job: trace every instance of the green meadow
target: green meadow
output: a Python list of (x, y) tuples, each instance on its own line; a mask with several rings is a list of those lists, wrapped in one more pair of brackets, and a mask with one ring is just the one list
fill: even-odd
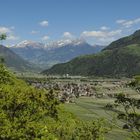
[(122, 127), (122, 122), (118, 122), (116, 118), (116, 112), (107, 110), (103, 107), (108, 103), (112, 103), (115, 101), (111, 99), (94, 99), (90, 97), (82, 97), (78, 99), (77, 99), (75, 103), (69, 103), (64, 105), (65, 109), (70, 112), (71, 112), (77, 116), (79, 118), (86, 121), (90, 121), (95, 119), (96, 118), (103, 118), (108, 121), (108, 126), (112, 127), (112, 129), (105, 135), (105, 139), (108, 140), (126, 140), (130, 134), (127, 130), (123, 130)]

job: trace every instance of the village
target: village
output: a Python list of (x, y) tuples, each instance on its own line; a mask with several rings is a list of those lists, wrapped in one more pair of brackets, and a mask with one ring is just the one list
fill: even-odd
[[(57, 94), (57, 96), (62, 103), (75, 103), (75, 99), (80, 97), (82, 96), (86, 97), (90, 97), (94, 99), (99, 98), (115, 98), (118, 93), (120, 93), (129, 88), (128, 83), (127, 85), (128, 81), (126, 80), (110, 80), (112, 81), (104, 80), (84, 80), (74, 79), (60, 80), (56, 79), (58, 80), (49, 80), (43, 81), (33, 80), (29, 80), (26, 82), (33, 86), (41, 89), (43, 88), (47, 90), (54, 89)], [(127, 97), (131, 94), (124, 92), (124, 93)]]

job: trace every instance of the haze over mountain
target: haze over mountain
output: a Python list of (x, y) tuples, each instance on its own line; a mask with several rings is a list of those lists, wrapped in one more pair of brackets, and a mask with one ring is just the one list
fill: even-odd
[(123, 76), (131, 76), (135, 75), (140, 74), (140, 30), (138, 30), (133, 34), (129, 36), (125, 37), (113, 42), (100, 52), (94, 55), (87, 55), (78, 57), (66, 63), (54, 65), (51, 69), (43, 71), (44, 74), (60, 74), (81, 75), (92, 76), (90, 75), (101, 76), (112, 76), (116, 77)]
[(21, 58), (20, 56), (15, 53), (10, 49), (2, 45), (0, 45), (0, 58), (4, 58), (4, 62), (8, 68), (9, 68), (15, 71), (25, 71), (23, 72), (35, 69), (35, 67), (30, 63)]
[(81, 39), (72, 40), (66, 39), (68, 40), (64, 40), (54, 41), (48, 44), (38, 43), (40, 42), (28, 41), (26, 40), (21, 42), (18, 44), (10, 48), (12, 49), (12, 50), (23, 58), (28, 61), (44, 68), (48, 68), (55, 64), (60, 63), (66, 62), (78, 56), (83, 55), (95, 53), (99, 52), (105, 46), (100, 46), (96, 45), (94, 46), (90, 45), (85, 41)]

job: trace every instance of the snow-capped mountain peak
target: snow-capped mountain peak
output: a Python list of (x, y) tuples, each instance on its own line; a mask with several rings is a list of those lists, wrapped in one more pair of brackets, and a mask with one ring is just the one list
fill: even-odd
[(54, 41), (50, 42), (46, 44), (45, 44), (38, 42), (25, 40), (11, 47), (14, 48), (24, 48), (29, 49), (27, 48), (34, 49), (42, 49), (49, 50), (57, 48), (64, 47), (69, 45), (70, 46), (79, 46), (86, 43), (87, 44), (85, 40), (81, 39), (69, 40), (71, 39), (61, 39), (63, 40)]
[(41, 66), (42, 67), (46, 68), (50, 67), (54, 64), (67, 62), (68, 61), (78, 56), (83, 55), (95, 53), (100, 51), (101, 49), (101, 47), (94, 47), (85, 41), (81, 39), (72, 40), (66, 39), (65, 40), (63, 39), (64, 40), (53, 41), (47, 44), (39, 43), (40, 42), (28, 41), (26, 40), (21, 42), (13, 47), (11, 47), (12, 50), (20, 56), (24, 58), (25, 60), (29, 60), (28, 61)]
[(53, 41), (45, 45), (45, 48), (50, 49), (58, 48), (63, 47), (68, 45), (77, 46), (81, 44), (86, 43), (86, 41), (81, 39), (69, 40), (71, 39), (63, 39), (65, 40), (61, 39), (63, 40)]
[(25, 40), (21, 42), (16, 45), (12, 46), (15, 48), (44, 48), (44, 44), (39, 42), (31, 41)]

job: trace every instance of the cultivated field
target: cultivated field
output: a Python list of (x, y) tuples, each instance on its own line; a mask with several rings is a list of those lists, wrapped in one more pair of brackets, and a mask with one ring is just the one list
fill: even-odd
[[(116, 100), (116, 95), (120, 93), (124, 93), (127, 97), (140, 98), (140, 95), (133, 89), (127, 85), (131, 80), (132, 79), (105, 79), (101, 78), (95, 79), (96, 78), (75, 77), (44, 77), (44, 78), (40, 76), (40, 77), (34, 79), (30, 78), (31, 84), (40, 88), (44, 87), (45, 88), (56, 88), (56, 83), (57, 85), (57, 92), (58, 94), (62, 93), (61, 98), (64, 93), (64, 95), (66, 94), (65, 98), (66, 98), (64, 103), (62, 106), (68, 111), (74, 114), (79, 118), (85, 121), (91, 121), (95, 119), (103, 118), (107, 123), (107, 127), (111, 128), (110, 129), (109, 133), (106, 134), (106, 139), (109, 140), (123, 140), (127, 139), (130, 135), (130, 133), (128, 129), (123, 129), (123, 127), (124, 123), (118, 120), (117, 117), (117, 112), (120, 111), (124, 111), (120, 108), (116, 108), (110, 109), (106, 108), (106, 104), (113, 105), (114, 105), (114, 101)], [(72, 91), (75, 91), (74, 88), (80, 88), (79, 97), (71, 96), (76, 94)], [(87, 88), (89, 93), (85, 94), (81, 93), (83, 92), (87, 92)], [(29, 79), (28, 76), (25, 80)], [(71, 98), (73, 98), (72, 102), (71, 103)]]
[(108, 103), (113, 103), (114, 101), (110, 99), (93, 99), (89, 97), (82, 97), (78, 99), (77, 99), (75, 104), (73, 103), (66, 104), (64, 105), (65, 109), (73, 113), (78, 117), (83, 120), (87, 121), (91, 121), (98, 118), (104, 118), (110, 123), (109, 126), (112, 125), (113, 128), (112, 129), (106, 136), (106, 139), (109, 140), (125, 140), (129, 134), (128, 132), (122, 129), (122, 123), (117, 121), (116, 118), (115, 120), (117, 114), (115, 112), (107, 110), (103, 107)]
[[(111, 124), (112, 128), (111, 131), (107, 134), (106, 135), (106, 139), (109, 140), (124, 140), (128, 138), (128, 136), (130, 136), (129, 130), (124, 130), (122, 127), (124, 124), (120, 121), (117, 120), (117, 115), (116, 111), (118, 110), (109, 110), (104, 107), (108, 104), (114, 104), (115, 98), (107, 98), (109, 97), (101, 98), (85, 97), (81, 97), (75, 100), (75, 103), (70, 103), (64, 104), (65, 109), (73, 113), (78, 117), (83, 120), (87, 121), (91, 121), (96, 118), (103, 118), (108, 121), (109, 127)], [(136, 98), (140, 98), (140, 97), (137, 92), (133, 89), (129, 87), (124, 86), (116, 88), (113, 89), (115, 90), (111, 90), (107, 91), (106, 88), (111, 88), (114, 86), (110, 81), (108, 82), (103, 82), (99, 85), (97, 85), (98, 89), (98, 93), (100, 93), (109, 94), (107, 93), (114, 94), (123, 93), (128, 95), (128, 96)], [(126, 83), (128, 82), (126, 81), (125, 81)], [(105, 81), (107, 81), (106, 79)]]

